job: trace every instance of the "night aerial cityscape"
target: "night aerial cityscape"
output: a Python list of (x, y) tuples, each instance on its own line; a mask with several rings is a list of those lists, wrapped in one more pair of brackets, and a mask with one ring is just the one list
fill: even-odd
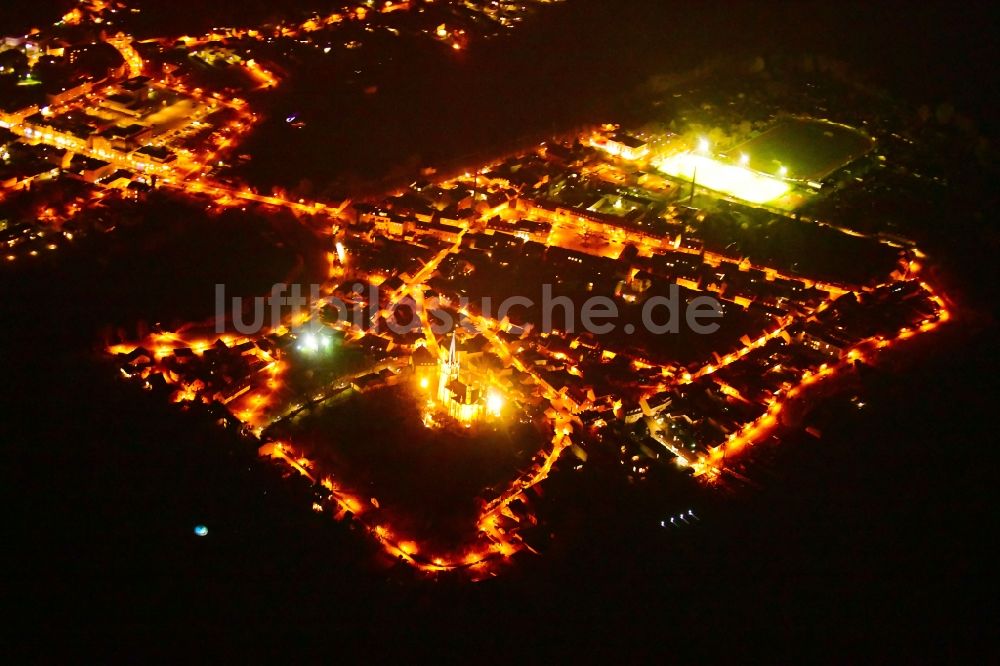
[(3, 442), (8, 511), (4, 586), (10, 662), (144, 662), (178, 649), (186, 660), (315, 661), (496, 662), (930, 662), (996, 659), (995, 600), (983, 551), (992, 537), (997, 257), (996, 40), (988, 5), (602, 0), (341, 0), (174, 2), (146, 0), (45, 0), (0, 8), (0, 267), (3, 290)]

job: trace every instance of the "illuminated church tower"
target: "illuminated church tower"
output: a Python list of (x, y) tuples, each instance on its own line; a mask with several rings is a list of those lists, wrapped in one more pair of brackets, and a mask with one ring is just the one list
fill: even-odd
[(451, 382), (457, 380), (460, 374), (460, 364), (456, 348), (456, 337), (454, 331), (453, 334), (447, 358), (442, 361), (439, 374), (438, 400), (443, 404), (447, 404), (452, 398), (451, 393), (448, 387)]
[(481, 391), (478, 385), (471, 377), (463, 377), (457, 347), (456, 336), (454, 332), (447, 357), (441, 359), (439, 376), (438, 401), (448, 412), (454, 418), (467, 424), (482, 418), (484, 411), (484, 405)]

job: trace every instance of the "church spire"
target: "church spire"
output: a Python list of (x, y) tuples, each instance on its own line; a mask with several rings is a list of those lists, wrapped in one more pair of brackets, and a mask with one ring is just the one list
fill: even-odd
[(457, 369), (458, 365), (458, 361), (456, 349), (456, 333), (454, 330), (451, 343), (449, 354), (448, 363), (452, 368)]

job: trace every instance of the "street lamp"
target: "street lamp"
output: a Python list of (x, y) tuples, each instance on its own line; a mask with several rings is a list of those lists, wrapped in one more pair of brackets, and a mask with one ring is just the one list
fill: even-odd
[(741, 166), (746, 167), (749, 165), (750, 160), (749, 155), (745, 153), (741, 153), (740, 156), (739, 162)]
[(698, 142), (698, 152), (705, 153), (703, 154), (708, 154), (710, 149), (710, 145), (707, 138), (701, 137)]

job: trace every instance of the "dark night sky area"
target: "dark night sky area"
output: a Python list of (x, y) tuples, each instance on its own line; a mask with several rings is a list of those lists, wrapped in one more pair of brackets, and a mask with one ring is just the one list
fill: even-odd
[[(938, 0), (922, 3), (807, 0), (803, 2), (743, 1), (670, 2), (655, 0), (578, 0), (552, 10), (565, 29), (549, 35), (572, 57), (574, 69), (587, 71), (588, 66), (622, 62), (669, 71), (672, 60), (689, 67), (717, 51), (816, 53), (840, 57), (871, 73), (874, 79), (918, 102), (949, 99), (987, 123), (995, 122), (992, 101), (1000, 96), (993, 65), (998, 61), (997, 37), (990, 2), (949, 3)], [(141, 0), (136, 4), (165, 17), (176, 31), (235, 22), (227, 17), (272, 16), (276, 6), (324, 7), (324, 3), (313, 0), (302, 3), (273, 3), (258, 1), (175, 2), (164, 0)], [(20, 1), (0, 5), (0, 23), (7, 34), (50, 21), (72, 4), (64, 0)], [(647, 55), (671, 59), (642, 64), (639, 60)], [(527, 31), (544, 29), (528, 25)], [(514, 59), (529, 55), (513, 53)]]

